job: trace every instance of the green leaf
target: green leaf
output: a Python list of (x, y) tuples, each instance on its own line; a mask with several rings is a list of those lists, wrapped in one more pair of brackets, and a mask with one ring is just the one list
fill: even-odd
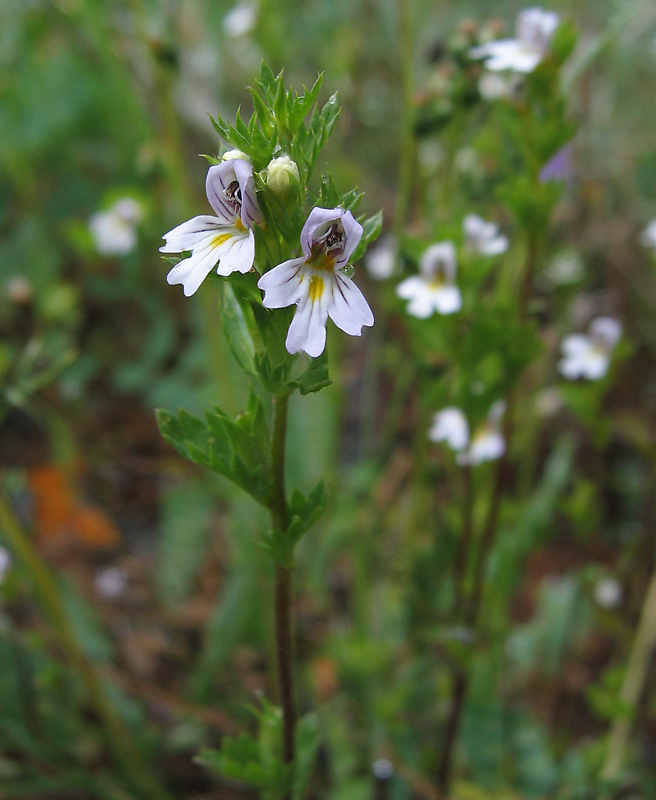
[(358, 245), (351, 258), (351, 262), (354, 262), (363, 256), (368, 246), (378, 238), (382, 230), (383, 218), (382, 210), (373, 216), (368, 218), (362, 223), (363, 227), (363, 235)]
[(272, 481), (269, 458), (269, 438), (263, 409), (260, 399), (251, 391), (247, 410), (238, 416), (234, 421), (219, 409), (206, 412), (204, 421), (182, 410), (176, 416), (164, 410), (157, 410), (157, 420), (162, 436), (184, 457), (230, 479), (262, 504), (266, 506)]
[(328, 357), (327, 350), (325, 350), (319, 357), (310, 359), (310, 364), (297, 383), (301, 395), (305, 395), (319, 391), (332, 383), (329, 376), (328, 365)]
[(222, 317), (223, 330), (230, 349), (241, 368), (249, 375), (256, 376), (257, 372), (254, 361), (255, 351), (255, 345), (243, 309), (236, 296), (233, 286), (225, 281), (223, 290)]
[(292, 788), (292, 800), (303, 800), (310, 782), (312, 771), (321, 739), (319, 728), (319, 720), (317, 714), (313, 713), (305, 716), (299, 721), (295, 733), (296, 752)]

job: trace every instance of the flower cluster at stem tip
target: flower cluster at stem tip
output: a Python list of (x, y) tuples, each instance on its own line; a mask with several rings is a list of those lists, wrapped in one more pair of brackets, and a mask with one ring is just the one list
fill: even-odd
[[(313, 357), (319, 356), (325, 348), (328, 316), (342, 331), (358, 337), (364, 326), (373, 326), (374, 320), (369, 304), (351, 279), (349, 261), (363, 236), (363, 228), (349, 210), (315, 207), (308, 216), (300, 236), (301, 256), (284, 261), (263, 274), (256, 285), (264, 291), (263, 306), (269, 309), (297, 306), (286, 340), (286, 348), (290, 354), (304, 352)], [(218, 276), (228, 276), (234, 272), (247, 273), (255, 268), (255, 244), (254, 227), (263, 223), (251, 161), (236, 149), (225, 154), (221, 162), (209, 168), (206, 183), (207, 198), (216, 215), (197, 216), (164, 234), (166, 244), (159, 250), (165, 254), (191, 252), (170, 270), (167, 277), (168, 284), (182, 284), (185, 296), (192, 296), (215, 266)], [(267, 189), (281, 200), (286, 200), (299, 185), (299, 169), (295, 162), (286, 154), (272, 160), (265, 172)]]

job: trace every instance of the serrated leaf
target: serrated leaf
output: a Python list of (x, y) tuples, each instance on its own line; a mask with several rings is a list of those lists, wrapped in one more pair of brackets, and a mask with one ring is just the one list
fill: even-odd
[(383, 210), (362, 222), (363, 228), (363, 234), (361, 239), (351, 258), (353, 263), (363, 256), (368, 246), (378, 238), (382, 230), (383, 220)]

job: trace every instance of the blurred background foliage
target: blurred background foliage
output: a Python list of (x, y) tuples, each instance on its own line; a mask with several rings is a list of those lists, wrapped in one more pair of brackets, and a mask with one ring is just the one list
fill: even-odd
[[(337, 90), (343, 113), (323, 157), (342, 192), (357, 184), (368, 214), (384, 207), (389, 231), (395, 214), (403, 126), (403, 76), (412, 73), (413, 121), (407, 245), (456, 228), (470, 207), (495, 208), (494, 167), (508, 155), (472, 98), (466, 72), (453, 57), (467, 35), (465, 21), (499, 19), (510, 31), (519, 3), (503, 2), (292, 0), (237, 6), (215, 0), (2, 0), (0, 10), (0, 455), (3, 485), (38, 554), (52, 567), (63, 607), (53, 606), (36, 591), (31, 564), (11, 548), (14, 563), (0, 587), (0, 796), (30, 798), (233, 797), (245, 790), (212, 777), (192, 760), (200, 748), (250, 725), (257, 691), (273, 696), (269, 563), (253, 540), (267, 526), (258, 509), (232, 486), (185, 463), (159, 438), (154, 408), (201, 410), (212, 402), (235, 414), (246, 403), (247, 387), (220, 334), (214, 280), (189, 301), (164, 281), (167, 267), (157, 252), (163, 232), (205, 209), (203, 153), (216, 155), (219, 145), (207, 114), (232, 118), (264, 59), (299, 89), (324, 71), (324, 97)], [(656, 6), (637, 0), (572, 0), (551, 6), (579, 30), (579, 44), (564, 70), (569, 116), (578, 123), (573, 171), (551, 227), (531, 309), (541, 329), (518, 414), (512, 483), (488, 566), (480, 629), (475, 640), (450, 617), (452, 563), (459, 522), (460, 475), (448, 453), (427, 443), (428, 414), (446, 403), (442, 382), (446, 329), (408, 322), (389, 282), (374, 282), (359, 264), (357, 278), (376, 313), (379, 325), (361, 340), (329, 335), (333, 387), (308, 398), (292, 398), (288, 482), (309, 491), (322, 476), (330, 478), (330, 510), (301, 547), (297, 624), (301, 709), (318, 708), (323, 736), (311, 796), (339, 799), (437, 797), (430, 778), (452, 692), (452, 663), (466, 663), (473, 677), (457, 745), (454, 796), (463, 799), (594, 798), (609, 723), (623, 713), (616, 696), (654, 563), (656, 284), (653, 256), (638, 244), (638, 233), (656, 212)], [(584, 326), (594, 311), (621, 317), (627, 334), (610, 377), (595, 385), (563, 384), (554, 371), (559, 339)], [(635, 738), (621, 788), (626, 798), (656, 797), (656, 696), (648, 689), (637, 713)], [(101, 255), (88, 225), (92, 215), (128, 195), (142, 207), (136, 248), (123, 255)], [(105, 729), (119, 724), (159, 786), (134, 784), (141, 765), (120, 752), (116, 770)], [(526, 344), (502, 317), (483, 320), (475, 337)], [(481, 518), (491, 477), (486, 465), (475, 476)], [(383, 789), (371, 766), (388, 758), (397, 769)], [(408, 12), (412, 37), (404, 63), (400, 30)], [(480, 379), (494, 381), (496, 363), (486, 362)], [(81, 650), (71, 661), (68, 634)], [(99, 685), (83, 676), (91, 663)], [(512, 241), (510, 217), (500, 217)]]

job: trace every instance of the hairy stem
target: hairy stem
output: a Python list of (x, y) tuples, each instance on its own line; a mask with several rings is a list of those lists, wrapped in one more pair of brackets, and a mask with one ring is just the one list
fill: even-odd
[[(277, 672), (280, 699), (283, 715), (283, 743), (285, 763), (293, 762), (295, 755), (294, 735), (296, 722), (293, 670), (292, 615), (292, 588), (291, 583), (292, 569), (276, 563), (275, 576), (275, 625)], [(273, 398), (272, 467), (274, 480), (270, 508), (273, 526), (285, 534), (289, 525), (285, 485), (285, 452), (288, 400), (287, 395), (278, 395)]]
[(115, 758), (124, 771), (130, 782), (143, 798), (163, 799), (169, 796), (157, 783), (144, 763), (130, 733), (109, 699), (94, 665), (88, 658), (81, 647), (70, 622), (56, 583), (51, 573), (34, 548), (29, 538), (15, 517), (6, 498), (0, 494), (0, 527), (9, 545), (30, 576), (44, 613), (53, 629), (65, 656), (85, 686), (92, 705), (103, 724), (103, 729)]

